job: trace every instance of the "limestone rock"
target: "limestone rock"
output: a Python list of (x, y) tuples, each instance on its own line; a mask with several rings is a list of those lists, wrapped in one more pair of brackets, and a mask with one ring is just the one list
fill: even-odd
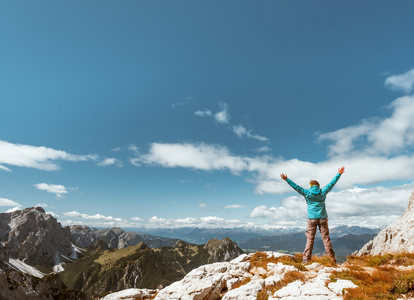
[[(226, 293), (222, 299), (223, 300), (236, 300), (240, 299), (249, 300), (255, 300), (257, 299), (257, 295), (263, 288), (265, 284), (264, 280), (263, 279), (259, 279), (257, 280), (253, 280), (237, 289), (232, 290)], [(241, 295), (243, 295), (243, 298), (241, 298)]]
[(378, 235), (372, 240), (363, 246), (362, 249), (355, 253), (358, 255), (382, 255), (386, 253), (414, 252), (414, 190), (410, 197), (408, 207), (400, 217), (394, 222), (378, 233)]
[(140, 300), (149, 299), (157, 293), (157, 290), (144, 289), (140, 289), (130, 288), (132, 289), (127, 289), (122, 291), (110, 294), (104, 297), (99, 299), (100, 300), (115, 300), (119, 299), (128, 300)]
[(191, 299), (198, 300), (219, 299), (221, 294), (227, 289), (227, 281), (234, 278), (244, 278), (251, 277), (250, 273), (245, 269), (246, 263), (241, 263), (237, 264), (229, 262), (225, 262), (221, 263), (216, 263), (202, 266), (192, 271), (188, 274), (180, 281), (176, 282), (162, 290), (160, 292), (155, 298), (155, 300)]
[(299, 280), (291, 283), (279, 290), (275, 292), (273, 296), (269, 297), (269, 299), (285, 299), (283, 300), (292, 299), (316, 299), (325, 300), (338, 299), (342, 299), (341, 295), (343, 288), (348, 287), (357, 287), (350, 282), (346, 280), (339, 285), (332, 285), (333, 289), (324, 285), (329, 279), (331, 269), (327, 268), (323, 268), (318, 272), (316, 277), (304, 283)]

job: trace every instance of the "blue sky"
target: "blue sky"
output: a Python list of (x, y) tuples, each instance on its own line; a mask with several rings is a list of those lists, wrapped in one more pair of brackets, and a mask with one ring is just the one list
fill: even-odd
[(79, 223), (104, 227), (169, 227), (192, 226), (223, 227), (256, 226), (262, 227), (305, 226), (306, 205), (278, 175), (283, 172), (305, 188), (310, 179), (318, 179), (322, 185), (327, 184), (343, 164), (347, 170), (326, 201), (331, 225), (351, 224), (375, 227), (389, 223), (403, 212), (414, 187), (414, 124), (414, 43), (412, 39), (414, 2), (404, 1), (139, 1), (68, 1), (64, 2), (0, 1), (0, 212), (40, 205), (64, 224)]

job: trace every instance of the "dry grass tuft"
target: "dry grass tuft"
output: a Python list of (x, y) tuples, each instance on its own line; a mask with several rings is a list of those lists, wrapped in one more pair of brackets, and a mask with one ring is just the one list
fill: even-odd
[(261, 267), (266, 270), (267, 270), (267, 264), (270, 263), (279, 263), (279, 262), (285, 265), (290, 265), (296, 267), (298, 270), (303, 271), (307, 271), (306, 267), (301, 263), (302, 261), (302, 254), (298, 253), (297, 252), (294, 256), (290, 256), (286, 255), (276, 258), (272, 257), (268, 258), (266, 253), (262, 252), (257, 252), (250, 258), (250, 262), (252, 265), (252, 267)]
[(407, 266), (414, 265), (414, 254), (410, 253), (401, 253), (399, 254), (390, 254), (371, 256), (360, 257), (354, 256), (348, 256), (347, 261), (344, 266), (348, 268), (347, 271), (333, 272), (331, 276), (331, 280), (342, 279), (350, 280), (358, 286), (358, 288), (352, 289), (347, 289), (343, 299), (368, 299), (397, 299), (399, 295), (414, 291), (414, 272), (397, 270), (395, 266)]
[(318, 257), (314, 255), (312, 257), (310, 262), (315, 262), (320, 264), (321, 265), (328, 267), (337, 267), (337, 265), (333, 259), (327, 256)]
[(370, 256), (361, 256), (363, 257), (351, 255), (347, 257), (347, 264), (364, 267), (380, 267), (385, 265), (400, 266), (410, 266), (414, 265), (414, 253), (401, 253), (397, 254), (389, 254)]
[[(359, 288), (351, 289), (344, 290), (344, 299), (353, 300), (363, 300), (386, 299), (394, 300), (403, 294), (414, 293), (414, 271), (403, 271), (396, 269), (396, 266), (414, 266), (414, 253), (401, 253), (399, 254), (387, 254), (383, 255), (359, 257), (360, 256), (348, 256), (347, 262), (342, 265), (347, 270), (333, 272), (331, 276), (331, 281), (335, 281), (338, 279), (344, 279), (349, 280), (356, 284)], [(261, 267), (267, 270), (267, 264), (280, 262), (286, 265), (291, 265), (296, 267), (300, 271), (287, 272), (282, 280), (274, 285), (263, 289), (257, 296), (257, 300), (267, 300), (269, 292), (271, 294), (292, 282), (297, 280), (306, 281), (306, 275), (302, 271), (308, 271), (302, 264), (302, 254), (298, 253), (293, 256), (284, 256), (277, 258), (268, 258), (265, 252), (257, 252), (249, 259), (253, 267)], [(321, 257), (313, 256), (310, 262), (315, 262), (328, 267), (336, 267), (337, 265), (333, 260), (326, 256)]]
[(307, 271), (307, 269), (301, 264), (302, 260), (302, 254), (298, 253), (293, 256), (284, 256), (276, 258), (272, 257), (268, 258), (266, 253), (262, 252), (256, 252), (250, 259), (251, 266), (257, 268), (261, 267), (267, 271), (267, 263), (281, 263), (285, 265), (291, 265), (297, 268), (300, 271), (292, 271), (286, 272), (282, 280), (278, 282), (272, 286), (266, 286), (263, 290), (258, 293), (257, 298), (259, 300), (267, 300), (269, 292), (271, 294), (292, 282), (298, 280), (305, 281), (306, 277), (301, 271)]
[(248, 283), (252, 280), (250, 279), (252, 278), (248, 277), (235, 284), (233, 288), (234, 289), (235, 289), (247, 284)]

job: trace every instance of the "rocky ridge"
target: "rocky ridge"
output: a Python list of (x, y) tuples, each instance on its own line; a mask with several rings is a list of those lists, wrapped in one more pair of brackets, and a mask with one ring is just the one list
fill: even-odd
[(62, 228), (61, 224), (52, 216), (46, 213), (42, 207), (33, 207), (9, 213), (0, 213), (0, 242), (2, 247), (0, 256), (4, 256), (6, 262), (7, 257), (24, 261), (28, 264), (49, 270), (63, 261), (67, 261), (76, 256), (76, 251), (72, 244), (69, 228)]
[(65, 265), (65, 270), (61, 274), (64, 282), (69, 288), (83, 291), (92, 297), (96, 297), (104, 293), (137, 287), (138, 288), (149, 288), (153, 289), (167, 285), (181, 279), (192, 270), (202, 265), (219, 261), (227, 261), (239, 256), (243, 252), (237, 245), (229, 239), (211, 240), (205, 245), (196, 245), (188, 244), (183, 241), (177, 241), (173, 247), (150, 248), (142, 242), (134, 246), (121, 249), (108, 249), (107, 244), (103, 240), (83, 254), (75, 262)]
[[(158, 292), (154, 300), (214, 300), (218, 299), (227, 300), (234, 300), (238, 299), (253, 300), (258, 298), (259, 293), (281, 281), (289, 272), (298, 271), (297, 267), (280, 263), (268, 263), (266, 267), (253, 267), (249, 260), (254, 254), (244, 254), (229, 262), (223, 262), (200, 266), (189, 273), (181, 280), (174, 283), (159, 291), (155, 290), (130, 289), (107, 295), (100, 300), (141, 299), (148, 299)], [(353, 288), (357, 287), (350, 280), (339, 280), (335, 282), (330, 282), (330, 274), (334, 271), (343, 270), (344, 268), (325, 267), (317, 263), (307, 265), (306, 280), (296, 280), (273, 293), (267, 295), (269, 299), (301, 300), (308, 299), (323, 300), (342, 299), (342, 293), (345, 288)], [(287, 255), (275, 252), (265, 252), (268, 257), (279, 257)]]
[(409, 199), (409, 203), (407, 208), (401, 216), (394, 222), (379, 232), (375, 238), (364, 245), (361, 250), (355, 253), (357, 255), (380, 255), (388, 253), (414, 252), (414, 190)]

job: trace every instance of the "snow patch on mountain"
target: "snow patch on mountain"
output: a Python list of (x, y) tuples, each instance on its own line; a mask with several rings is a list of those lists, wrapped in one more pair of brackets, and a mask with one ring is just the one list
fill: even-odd
[(44, 274), (33, 267), (18, 259), (14, 259), (10, 258), (8, 262), (5, 263), (9, 265), (9, 266), (18, 271), (31, 275), (35, 277), (42, 278), (44, 277)]

